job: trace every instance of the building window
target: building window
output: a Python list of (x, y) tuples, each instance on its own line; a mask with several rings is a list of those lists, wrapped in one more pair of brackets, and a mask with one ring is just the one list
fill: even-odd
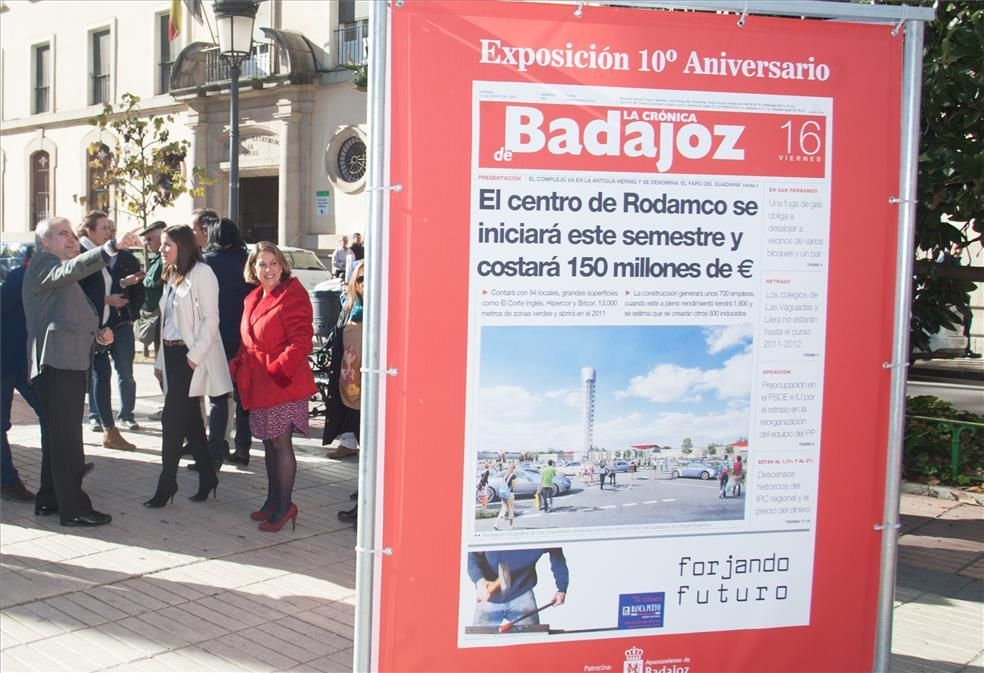
[(31, 155), (30, 162), (30, 191), (31, 195), (30, 206), (30, 229), (34, 230), (39, 222), (48, 217), (50, 200), (50, 160), (48, 152), (41, 150)]
[(102, 104), (111, 100), (110, 92), (111, 80), (111, 33), (108, 28), (91, 32), (91, 56), (92, 68), (91, 97), (90, 104)]
[(86, 210), (97, 209), (108, 213), (110, 205), (110, 189), (108, 185), (103, 184), (106, 172), (112, 159), (110, 148), (104, 144), (95, 144), (89, 148), (89, 161), (87, 169), (87, 197)]
[(341, 24), (351, 23), (355, 22), (355, 0), (338, 0), (338, 23)]
[(34, 114), (50, 112), (51, 74), (51, 54), (50, 43), (34, 46)]
[(167, 93), (170, 89), (171, 68), (174, 58), (169, 37), (169, 33), (170, 13), (165, 13), (157, 16), (158, 24), (159, 62), (157, 68), (158, 72), (157, 76), (158, 94)]

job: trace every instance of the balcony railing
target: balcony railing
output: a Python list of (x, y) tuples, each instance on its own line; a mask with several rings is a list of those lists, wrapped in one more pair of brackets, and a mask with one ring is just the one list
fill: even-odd
[(336, 32), (337, 56), (336, 66), (348, 64), (362, 65), (368, 62), (368, 20), (363, 20), (353, 23), (340, 25)]
[[(277, 69), (274, 57), (275, 49), (270, 43), (258, 43), (253, 46), (250, 57), (242, 62), (240, 69), (240, 79), (263, 78), (276, 73)], [(230, 79), (228, 63), (222, 59), (218, 48), (204, 50), (206, 57), (206, 83), (224, 82)]]

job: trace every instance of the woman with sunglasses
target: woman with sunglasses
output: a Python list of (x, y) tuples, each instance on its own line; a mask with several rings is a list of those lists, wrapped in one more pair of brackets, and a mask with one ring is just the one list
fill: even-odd
[(293, 432), (309, 435), (308, 400), (317, 390), (308, 360), (313, 338), (313, 311), (309, 296), (300, 282), (292, 276), (289, 264), (281, 250), (272, 242), (257, 243), (247, 259), (244, 276), (248, 283), (259, 285), (245, 300), (240, 329), (241, 345), (230, 366), (243, 407), (249, 411), (249, 423), (252, 436), (263, 441), (268, 481), (268, 496), (262, 507), (250, 515), (262, 531), (278, 531), (289, 521), (295, 528), (298, 509), (291, 499), (296, 471), (296, 460), (292, 444)]

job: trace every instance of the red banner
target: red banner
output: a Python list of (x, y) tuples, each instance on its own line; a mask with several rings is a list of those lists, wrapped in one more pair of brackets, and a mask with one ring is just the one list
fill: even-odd
[(382, 518), (377, 544), (394, 550), (380, 561), (373, 664), (380, 671), (613, 671), (651, 673), (869, 670), (873, 654), (888, 397), (895, 233), (902, 41), (883, 26), (750, 16), (742, 27), (734, 15), (525, 3), (410, 0), (392, 9), (389, 183), (403, 185), (389, 200), (387, 365), (400, 372), (386, 381)]

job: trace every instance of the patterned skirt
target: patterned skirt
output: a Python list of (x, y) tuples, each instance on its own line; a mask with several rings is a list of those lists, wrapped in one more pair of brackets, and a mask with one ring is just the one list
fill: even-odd
[(249, 423), (251, 432), (254, 438), (262, 440), (272, 439), (282, 434), (290, 428), (294, 434), (300, 434), (306, 437), (309, 436), (308, 400), (306, 398), (280, 404), (273, 407), (251, 410), (249, 412)]

